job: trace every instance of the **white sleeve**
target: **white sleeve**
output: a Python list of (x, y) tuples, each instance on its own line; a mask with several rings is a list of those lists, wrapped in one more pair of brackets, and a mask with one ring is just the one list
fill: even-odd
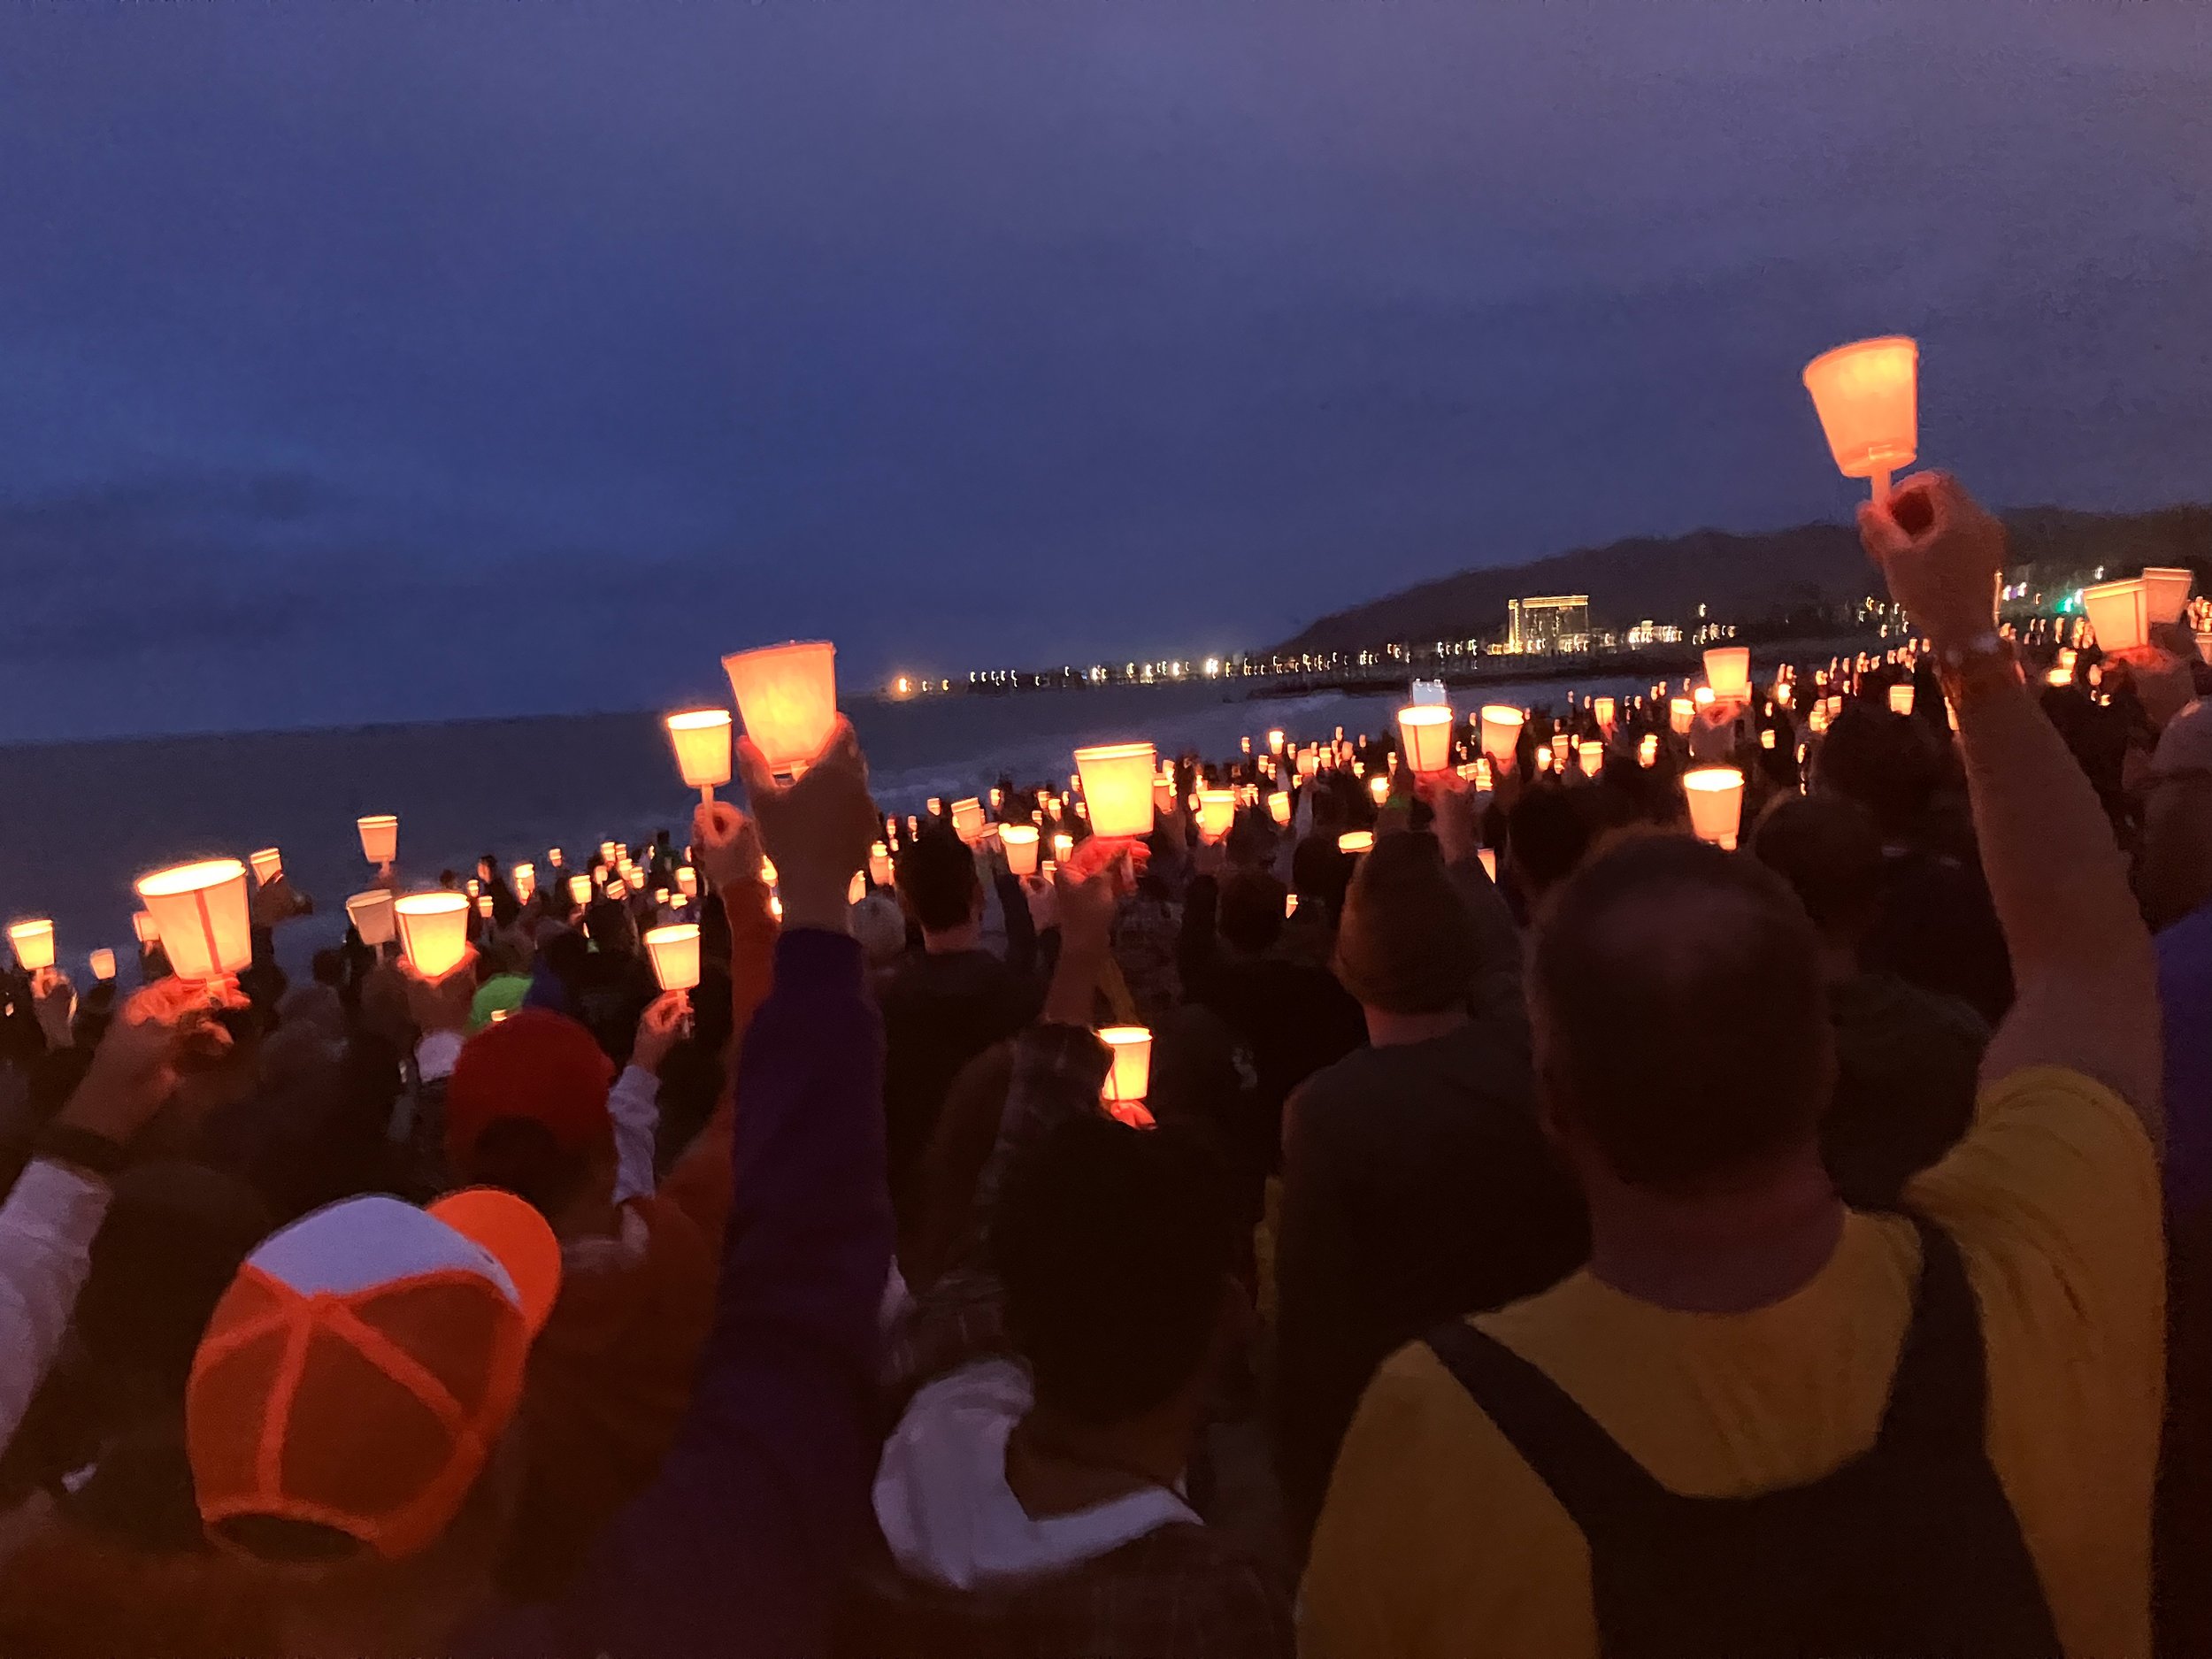
[(656, 1147), (659, 1115), (657, 1102), (659, 1079), (641, 1067), (627, 1066), (609, 1093), (608, 1108), (612, 1125), (618, 1161), (612, 1202), (618, 1206), (656, 1191)]
[(25, 1170), (0, 1211), (0, 1446), (12, 1438), (58, 1348), (88, 1269), (88, 1249), (107, 1210), (111, 1192), (104, 1182), (62, 1164), (35, 1158)]

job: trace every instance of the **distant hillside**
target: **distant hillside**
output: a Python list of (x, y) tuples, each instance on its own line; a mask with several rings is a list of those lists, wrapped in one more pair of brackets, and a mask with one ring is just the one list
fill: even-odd
[[(1559, 554), (1510, 568), (1472, 570), (1416, 586), (1317, 620), (1276, 652), (1344, 650), (1390, 642), (1485, 637), (1502, 630), (1509, 597), (1561, 593), (1589, 594), (1594, 625), (1617, 628), (1647, 618), (1676, 621), (1693, 618), (1701, 603), (1714, 617), (1745, 623), (1855, 599), (1879, 587), (1852, 526), (1813, 524), (1764, 534), (1738, 534), (1705, 529), (1675, 539), (1638, 538)], [(2008, 514), (2017, 563), (2043, 565), (2047, 578), (2104, 565), (2116, 576), (2144, 565), (2198, 564), (2200, 592), (2212, 568), (2212, 507), (2185, 505), (2132, 515), (2108, 515), (2044, 508)]]

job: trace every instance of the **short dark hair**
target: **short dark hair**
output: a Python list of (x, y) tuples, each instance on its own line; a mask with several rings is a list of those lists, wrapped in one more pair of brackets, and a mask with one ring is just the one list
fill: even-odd
[(1526, 787), (1507, 814), (1507, 833), (1512, 864), (1540, 890), (1547, 890), (1570, 876), (1585, 857), (1595, 838), (1596, 825), (1588, 790), (1543, 779)]
[(1094, 1115), (1062, 1123), (1026, 1151), (1010, 1171), (989, 1226), (990, 1255), (1002, 1285), (1008, 1332), (1033, 1374), (1038, 1401), (1084, 1422), (1104, 1425), (1125, 1422), (1159, 1407), (1191, 1380), (1204, 1364), (1235, 1257), (1234, 1211), (1217, 1163), (1202, 1139), (1172, 1125), (1142, 1131)]
[(338, 986), (343, 982), (346, 970), (346, 960), (343, 951), (334, 949), (322, 949), (314, 952), (311, 959), (311, 974), (315, 982), (329, 986)]
[(1817, 787), (1857, 801), (1872, 812), (1886, 838), (1905, 838), (1916, 827), (1943, 776), (1944, 757), (1928, 722), (1897, 713), (1862, 697), (1849, 699), (1831, 726), (1816, 752), (1815, 779)]
[(949, 826), (934, 824), (926, 826), (901, 850), (895, 865), (896, 890), (917, 921), (926, 932), (941, 932), (960, 926), (971, 920), (979, 885), (972, 853)]
[(1555, 1106), (1586, 1132), (1619, 1179), (1641, 1187), (1682, 1187), (1777, 1152), (1815, 1133), (1832, 1081), (1832, 1041), (1815, 931), (1784, 880), (1755, 860), (1681, 835), (1633, 834), (1602, 851), (1565, 883), (1538, 930), (1527, 972), (1530, 1005), (1542, 1033), (1540, 1082)]
[(1793, 794), (1780, 795), (1759, 820), (1751, 842), (1756, 858), (1786, 880), (1814, 924), (1825, 933), (1857, 936), (1870, 923), (1880, 904), (1884, 869), (1881, 832), (1871, 812), (1857, 802), (1842, 795), (1803, 796)]
[(1220, 884), (1217, 926), (1222, 938), (1248, 953), (1263, 951), (1274, 943), (1280, 933), (1285, 918), (1286, 889), (1274, 876), (1262, 870), (1237, 870), (1225, 878)]

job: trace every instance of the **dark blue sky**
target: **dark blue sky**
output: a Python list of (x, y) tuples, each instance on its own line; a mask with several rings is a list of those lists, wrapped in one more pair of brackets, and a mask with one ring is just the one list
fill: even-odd
[(1774, 526), (1848, 511), (1795, 376), (1813, 350), (1870, 331), (1911, 331), (1924, 342), (1924, 451), (2001, 502), (2131, 508), (2212, 493), (2212, 7), (2001, 4), (1450, 4), (1437, 0), (1099, 0), (320, 4), (11, 5), (0, 23), (0, 738), (643, 705), (718, 688), (719, 651), (792, 634), (836, 637), (847, 677), (1266, 644), (1317, 613), (1417, 579), (1635, 533)]

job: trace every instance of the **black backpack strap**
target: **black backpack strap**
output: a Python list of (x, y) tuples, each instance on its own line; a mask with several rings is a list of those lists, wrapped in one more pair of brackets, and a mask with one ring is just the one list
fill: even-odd
[(1911, 1318), (1902, 1341), (1877, 1445), (1879, 1450), (1920, 1455), (1981, 1453), (1984, 1444), (1986, 1402), (1986, 1361), (1978, 1307), (1956, 1241), (1941, 1227), (1916, 1213), (1899, 1211), (1914, 1225), (1921, 1246), (1922, 1267)]
[(1629, 1509), (1663, 1504), (1671, 1495), (1542, 1371), (1464, 1321), (1454, 1321), (1432, 1329), (1424, 1339), (1440, 1361), (1544, 1483), (1586, 1536), (1610, 1525), (1618, 1525)]

